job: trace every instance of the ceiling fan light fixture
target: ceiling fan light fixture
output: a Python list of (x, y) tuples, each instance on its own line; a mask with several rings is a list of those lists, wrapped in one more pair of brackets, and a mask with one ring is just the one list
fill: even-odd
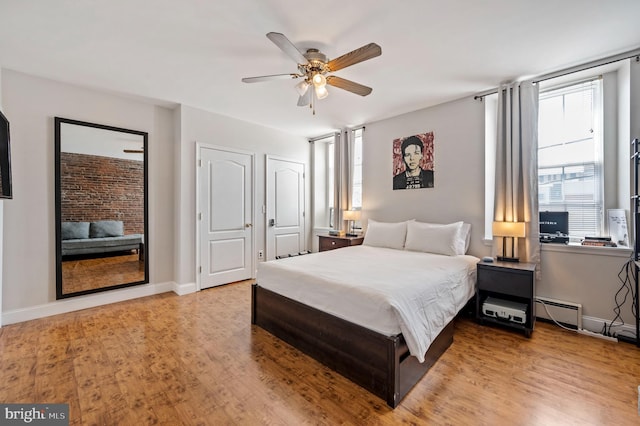
[(317, 73), (313, 75), (312, 80), (313, 83), (316, 88), (320, 87), (324, 87), (326, 84), (326, 78), (323, 74), (319, 73)]
[(275, 32), (269, 32), (267, 36), (278, 48), (296, 62), (298, 71), (297, 73), (280, 74), (241, 78), (244, 83), (251, 83), (270, 80), (291, 79), (301, 78), (303, 80), (295, 85), (295, 89), (299, 93), (298, 106), (304, 106), (309, 105), (315, 116), (315, 101), (326, 98), (328, 94), (326, 86), (328, 84), (361, 96), (366, 96), (371, 93), (372, 88), (333, 75), (325, 76), (339, 70), (376, 57), (381, 55), (382, 51), (379, 45), (370, 43), (331, 60), (316, 48), (308, 48), (304, 54), (283, 34)]
[(315, 91), (317, 99), (323, 99), (327, 97), (328, 96), (328, 92), (325, 86), (326, 85), (320, 85), (315, 87)]
[(306, 80), (303, 80), (296, 84), (295, 87), (297, 91), (300, 96), (304, 96), (308, 89), (310, 85)]

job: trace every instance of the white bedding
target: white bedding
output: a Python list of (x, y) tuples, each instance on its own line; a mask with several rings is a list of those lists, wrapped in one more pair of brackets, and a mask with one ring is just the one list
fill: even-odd
[(262, 287), (338, 317), (386, 335), (403, 334), (411, 354), (421, 362), (432, 341), (453, 318), (474, 294), (477, 258), (469, 255), (449, 256), (367, 246), (354, 246), (340, 249), (266, 262), (259, 264), (257, 282)]

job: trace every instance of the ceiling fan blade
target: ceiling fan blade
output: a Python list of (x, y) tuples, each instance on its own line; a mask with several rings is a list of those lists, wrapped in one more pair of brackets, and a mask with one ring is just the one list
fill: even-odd
[(343, 89), (362, 96), (367, 96), (372, 92), (372, 88), (356, 83), (352, 81), (335, 76), (328, 76), (326, 79), (327, 84), (336, 87)]
[(242, 78), (242, 82), (248, 83), (252, 83), (266, 81), (274, 80), (295, 79), (301, 76), (297, 74), (293, 74), (289, 73), (290, 74), (281, 74), (261, 76), (254, 77)]
[(311, 90), (307, 90), (304, 94), (299, 97), (297, 104), (297, 106), (306, 106), (310, 104), (311, 100)]
[(332, 72), (381, 55), (381, 47), (375, 43), (371, 43), (354, 50), (328, 62), (328, 67)]
[(304, 56), (287, 37), (280, 33), (274, 32), (269, 32), (266, 36), (275, 44), (298, 64), (306, 65), (308, 61)]

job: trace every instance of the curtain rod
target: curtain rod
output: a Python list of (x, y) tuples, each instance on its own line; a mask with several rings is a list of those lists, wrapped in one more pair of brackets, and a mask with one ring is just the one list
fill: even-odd
[(338, 132), (330, 133), (325, 135), (312, 138), (309, 138), (307, 142), (312, 143), (316, 141), (332, 137), (335, 137), (340, 134), (339, 130)]
[(365, 131), (365, 126), (363, 125), (359, 126), (358, 126), (346, 129), (344, 132), (346, 134), (348, 134), (348, 132), (353, 131), (360, 130)]
[[(640, 62), (640, 48), (636, 48), (636, 49), (589, 62), (553, 72), (545, 74), (532, 78), (533, 83), (537, 83), (554, 78), (559, 77), (578, 72), (628, 59), (635, 57), (637, 62)], [(490, 90), (476, 94), (474, 97), (475, 100), (481, 99), (492, 94), (498, 93), (499, 88), (495, 88)]]

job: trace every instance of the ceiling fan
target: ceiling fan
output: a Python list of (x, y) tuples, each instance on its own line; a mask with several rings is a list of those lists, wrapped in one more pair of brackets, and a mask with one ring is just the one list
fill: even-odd
[(298, 73), (290, 73), (243, 78), (242, 82), (249, 83), (283, 79), (303, 78), (295, 87), (300, 96), (297, 105), (302, 106), (309, 105), (315, 115), (314, 99), (325, 99), (328, 95), (326, 84), (363, 96), (367, 96), (372, 92), (372, 88), (360, 84), (349, 80), (328, 74), (347, 67), (381, 55), (381, 47), (374, 43), (370, 43), (334, 59), (330, 60), (321, 52), (317, 49), (311, 48), (304, 53), (300, 52), (285, 35), (275, 32), (269, 32), (266, 36), (298, 64)]

